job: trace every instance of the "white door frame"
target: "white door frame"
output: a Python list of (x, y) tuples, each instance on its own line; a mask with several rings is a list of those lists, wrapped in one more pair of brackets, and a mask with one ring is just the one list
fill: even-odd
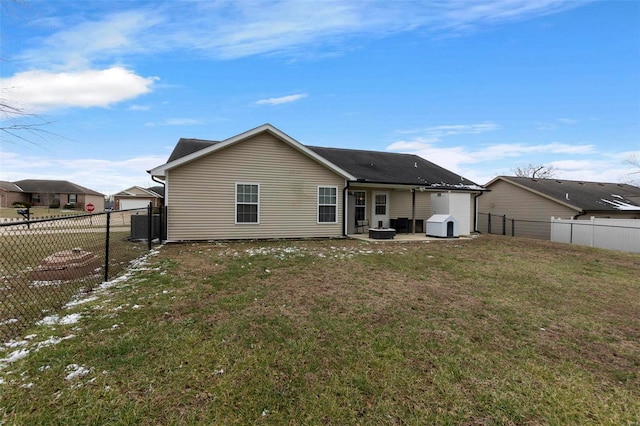
[[(372, 228), (376, 228), (379, 226), (379, 222), (382, 221), (382, 227), (387, 229), (390, 225), (389, 220), (389, 207), (390, 195), (389, 191), (372, 191), (371, 204), (372, 208), (371, 213), (371, 220), (370, 225)], [(385, 195), (386, 199), (385, 210), (385, 215), (376, 214), (376, 195)]]

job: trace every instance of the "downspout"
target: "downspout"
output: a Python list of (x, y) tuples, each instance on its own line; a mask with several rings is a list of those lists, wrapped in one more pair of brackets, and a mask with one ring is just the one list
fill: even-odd
[(152, 181), (153, 181), (160, 184), (165, 187), (165, 192), (164, 190), (165, 195), (163, 198), (163, 206), (165, 205), (166, 195), (166, 185), (164, 181), (156, 180), (156, 177), (153, 175), (151, 175), (151, 177)]
[[(165, 242), (168, 238), (168, 218), (166, 202), (167, 198), (166, 188), (166, 184), (164, 181), (156, 180), (156, 177), (153, 175), (151, 175), (151, 179), (155, 182), (161, 184), (164, 188), (163, 205), (161, 209), (160, 208), (161, 214), (160, 218), (161, 222), (161, 229), (159, 239), (162, 244), (163, 239), (163, 235), (165, 238)], [(162, 215), (163, 210), (164, 212), (164, 219)], [(163, 231), (164, 228), (164, 233)]]
[(577, 214), (572, 217), (572, 220), (577, 220), (578, 217), (586, 215), (588, 213), (584, 210), (581, 210), (580, 213)]
[(483, 195), (484, 192), (479, 192), (481, 193), (476, 194), (474, 198), (474, 231), (475, 233), (479, 233), (478, 228), (478, 198)]
[(343, 190), (343, 237), (347, 237), (348, 235), (348, 231), (347, 227), (348, 225), (347, 217), (348, 213), (347, 204), (348, 196), (348, 192), (350, 181), (346, 179), (346, 184)]

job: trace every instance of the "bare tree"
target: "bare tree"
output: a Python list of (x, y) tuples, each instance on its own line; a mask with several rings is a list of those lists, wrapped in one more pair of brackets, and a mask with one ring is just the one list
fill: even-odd
[(534, 165), (530, 163), (525, 166), (519, 166), (511, 170), (515, 175), (519, 177), (524, 177), (544, 179), (549, 179), (555, 176), (556, 171), (553, 166), (539, 165)]
[[(44, 128), (52, 123), (52, 122), (37, 114), (24, 109), (16, 105), (10, 100), (0, 95), (0, 134), (10, 137), (2, 139), (8, 142), (13, 139), (29, 143), (36, 144), (35, 138), (43, 138), (46, 136), (61, 136)], [(24, 1), (20, 0), (4, 1), (0, 0), (0, 13), (7, 15), (13, 14), (16, 7), (23, 6)], [(4, 58), (0, 58), (0, 61), (4, 61)], [(0, 39), (2, 35), (0, 32)]]
[[(632, 154), (624, 161), (633, 167), (634, 171), (629, 172), (628, 174), (630, 178), (628, 183), (636, 186), (640, 186), (640, 155)], [(639, 178), (635, 178), (637, 175)]]

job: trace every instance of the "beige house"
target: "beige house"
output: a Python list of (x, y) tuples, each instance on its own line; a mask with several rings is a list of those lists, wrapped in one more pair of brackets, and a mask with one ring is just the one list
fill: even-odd
[(167, 163), (148, 171), (153, 177), (164, 180), (168, 222), (167, 239), (172, 240), (200, 240), (321, 237), (340, 237), (358, 232), (366, 232), (368, 227), (385, 228), (393, 226), (400, 232), (424, 232), (424, 221), (435, 213), (454, 214), (460, 223), (460, 235), (470, 234), (475, 228), (475, 198), (484, 188), (415, 155), (305, 146), (268, 123), (220, 142), (195, 139), (180, 139)]
[(163, 206), (164, 194), (164, 186), (156, 186), (148, 188), (143, 188), (138, 186), (134, 186), (123, 191), (114, 194), (114, 210), (121, 210), (145, 208), (151, 203), (152, 207), (159, 207)]
[(545, 239), (550, 239), (550, 217), (562, 218), (587, 219), (594, 218), (640, 219), (640, 188), (626, 184), (578, 181), (555, 179), (534, 179), (525, 177), (499, 176), (484, 185), (489, 191), (478, 198), (478, 210), (480, 214), (479, 231), (488, 232), (488, 214), (492, 215), (492, 233), (501, 230), (502, 224), (498, 222), (500, 216), (505, 216), (509, 219), (508, 228), (510, 225), (510, 219), (514, 218), (517, 236)]
[(96, 212), (104, 211), (105, 202), (105, 198), (103, 194), (68, 181), (60, 180), (44, 180), (29, 179), (13, 182), (0, 182), (0, 207), (12, 207), (14, 202), (28, 202), (34, 207), (42, 207), (57, 206), (61, 208), (67, 206), (71, 206), (75, 209), (83, 210), (87, 204), (92, 203)]

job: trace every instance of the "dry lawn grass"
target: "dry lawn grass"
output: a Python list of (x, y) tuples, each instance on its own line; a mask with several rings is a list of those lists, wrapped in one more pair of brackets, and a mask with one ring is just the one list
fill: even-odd
[[(35, 354), (2, 370), (3, 409), (6, 422), (41, 424), (68, 421), (85, 424), (629, 424), (640, 419), (640, 256), (543, 242), (489, 236), (466, 241), (455, 240), (426, 243), (366, 243), (357, 241), (251, 242), (171, 245), (163, 247), (147, 268), (113, 290), (106, 299), (82, 305), (87, 319), (74, 329), (75, 337)], [(72, 363), (89, 366), (94, 371), (80, 380), (64, 381), (64, 368)], [(35, 373), (48, 364), (45, 373)]]

